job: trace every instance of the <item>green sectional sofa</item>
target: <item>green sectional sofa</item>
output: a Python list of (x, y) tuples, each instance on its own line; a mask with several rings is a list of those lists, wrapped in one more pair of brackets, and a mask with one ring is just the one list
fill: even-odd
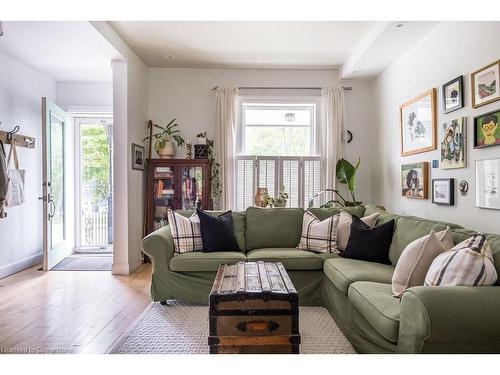
[[(387, 265), (343, 258), (335, 254), (317, 254), (296, 249), (300, 237), (303, 209), (287, 208), (265, 209), (251, 207), (245, 212), (233, 212), (235, 234), (242, 252), (187, 253), (174, 256), (174, 245), (168, 225), (148, 235), (143, 241), (143, 250), (152, 259), (153, 267), (151, 293), (154, 300), (182, 299), (193, 303), (208, 304), (208, 296), (219, 264), (229, 264), (241, 261), (279, 261), (284, 264), (298, 292), (300, 305), (326, 306), (337, 324), (359, 353), (500, 353), (500, 287), (414, 287), (406, 290), (400, 300), (392, 297), (391, 282), (393, 271), (401, 253), (410, 242), (429, 233), (432, 229), (441, 230), (451, 226), (455, 243), (459, 243), (474, 233), (457, 225), (408, 216), (394, 215), (371, 205), (350, 208), (349, 212), (363, 217), (376, 212), (380, 214), (377, 224), (395, 219), (395, 228), (389, 256), (393, 265)], [(487, 235), (494, 256), (497, 271), (500, 275), (500, 235)], [(337, 213), (338, 209), (311, 209), (316, 216), (323, 219)], [(179, 211), (182, 215), (189, 216), (191, 212)]]

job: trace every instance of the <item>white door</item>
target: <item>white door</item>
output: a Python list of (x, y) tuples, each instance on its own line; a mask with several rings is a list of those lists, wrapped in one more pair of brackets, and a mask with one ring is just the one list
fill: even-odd
[(67, 113), (60, 107), (42, 97), (42, 130), (43, 186), (43, 214), (44, 218), (43, 239), (43, 247), (44, 251), (43, 268), (46, 271), (51, 269), (58, 263), (72, 252), (73, 246), (68, 239), (66, 213), (67, 209), (66, 200), (65, 175), (65, 129), (67, 125)]

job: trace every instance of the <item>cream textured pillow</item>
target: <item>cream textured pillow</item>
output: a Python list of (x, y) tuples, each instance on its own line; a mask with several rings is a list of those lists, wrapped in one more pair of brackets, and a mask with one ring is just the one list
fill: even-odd
[[(337, 227), (337, 247), (339, 251), (344, 251), (347, 246), (348, 241), (350, 236), (350, 228), (352, 221), (352, 216), (345, 212), (341, 212), (339, 220)], [(360, 218), (360, 219), (372, 229), (375, 225), (379, 215), (379, 213), (374, 213), (374, 214)]]
[(301, 237), (300, 242), (297, 248), (309, 251), (325, 253), (337, 253), (337, 226), (339, 219), (339, 214), (330, 217), (322, 221), (319, 220), (315, 215), (308, 211), (304, 212)]
[(498, 278), (489, 244), (483, 234), (477, 233), (468, 239), (455, 246), (451, 250), (441, 254), (434, 259), (427, 273), (424, 286), (469, 286), (494, 285)]
[(407, 245), (400, 257), (396, 265), (392, 280), (392, 291), (394, 296), (399, 298), (408, 287), (424, 285), (426, 275), (434, 259), (442, 253), (451, 249), (454, 245), (451, 229), (447, 229), (436, 233), (433, 229), (429, 235), (419, 238)]

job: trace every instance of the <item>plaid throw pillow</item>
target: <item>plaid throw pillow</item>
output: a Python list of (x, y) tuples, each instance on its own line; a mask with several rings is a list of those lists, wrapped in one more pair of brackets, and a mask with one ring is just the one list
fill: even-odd
[(425, 278), (425, 286), (469, 286), (492, 285), (497, 281), (497, 273), (494, 264), (491, 250), (486, 238), (483, 234), (478, 233), (435, 258), (430, 267)]
[(319, 220), (315, 215), (308, 211), (304, 211), (301, 239), (297, 248), (308, 251), (324, 253), (331, 253), (333, 252), (338, 253), (337, 246), (337, 225), (339, 221), (339, 214), (330, 217), (322, 221)]
[(201, 233), (199, 215), (195, 212), (192, 216), (188, 218), (178, 214), (171, 210), (168, 210), (167, 214), (172, 236), (174, 241), (175, 253), (178, 254), (197, 251), (201, 251), (203, 247)]

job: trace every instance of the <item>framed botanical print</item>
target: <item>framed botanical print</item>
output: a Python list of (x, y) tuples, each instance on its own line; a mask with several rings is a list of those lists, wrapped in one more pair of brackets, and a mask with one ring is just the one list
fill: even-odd
[(487, 160), (476, 160), (476, 206), (481, 208), (500, 209), (500, 188), (499, 184), (500, 178), (500, 159), (491, 159)]
[(402, 196), (409, 198), (418, 199), (428, 199), (428, 162), (417, 162), (419, 163), (403, 164), (401, 170), (401, 182)]
[(466, 139), (467, 117), (462, 117), (442, 124), (441, 141), (441, 168), (445, 169), (466, 168), (466, 159), (467, 143)]
[(432, 203), (440, 205), (454, 205), (454, 178), (441, 178), (437, 179), (432, 179)]
[(491, 112), (478, 116), (474, 118), (474, 148), (481, 148), (493, 146), (500, 145), (500, 128), (499, 124), (500, 116), (500, 109), (495, 111)]
[(442, 88), (443, 102), (443, 112), (448, 113), (464, 107), (463, 90), (463, 77), (462, 75), (444, 84)]
[(132, 143), (132, 151), (131, 155), (132, 169), (137, 170), (144, 170), (145, 168), (145, 149), (144, 147), (134, 143)]
[(475, 72), (471, 73), (471, 87), (472, 107), (476, 108), (500, 99), (500, 61), (495, 61), (495, 62)]
[(400, 106), (400, 121), (401, 143), (401, 155), (405, 156), (424, 152), (431, 151), (436, 149), (436, 116), (435, 101), (436, 91), (434, 88), (426, 92)]

